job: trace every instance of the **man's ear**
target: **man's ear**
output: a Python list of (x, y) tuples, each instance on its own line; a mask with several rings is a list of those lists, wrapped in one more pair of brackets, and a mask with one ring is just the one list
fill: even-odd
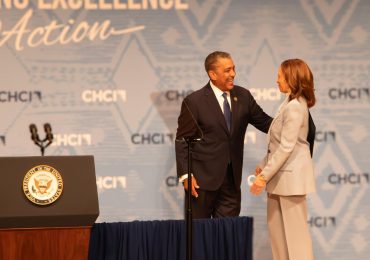
[(212, 70), (211, 69), (208, 73), (210, 79), (214, 81), (215, 80), (217, 79), (216, 73)]

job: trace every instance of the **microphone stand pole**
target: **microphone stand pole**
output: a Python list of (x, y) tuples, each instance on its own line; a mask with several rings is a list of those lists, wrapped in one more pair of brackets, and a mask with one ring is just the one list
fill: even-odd
[(192, 213), (192, 177), (192, 148), (193, 144), (197, 142), (199, 140), (192, 138), (186, 138), (185, 141), (187, 144), (188, 166), (187, 172), (188, 176), (187, 180), (188, 186), (187, 198), (186, 221), (186, 253), (186, 258), (187, 260), (191, 260), (192, 258), (192, 224), (193, 220)]

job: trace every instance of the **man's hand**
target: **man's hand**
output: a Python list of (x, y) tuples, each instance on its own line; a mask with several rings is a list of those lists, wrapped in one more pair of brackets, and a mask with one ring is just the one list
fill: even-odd
[[(197, 189), (200, 187), (197, 184), (197, 182), (194, 176), (192, 176), (192, 187), (191, 192), (192, 196), (197, 197), (198, 197), (198, 194), (196, 190)], [(183, 181), (184, 188), (187, 192), (188, 190), (188, 180), (187, 178)]]
[[(250, 192), (254, 195), (258, 195), (263, 191), (266, 186), (266, 182), (264, 178), (260, 175), (259, 174), (256, 178), (255, 182), (253, 184), (250, 189)], [(256, 172), (257, 174), (257, 171)]]

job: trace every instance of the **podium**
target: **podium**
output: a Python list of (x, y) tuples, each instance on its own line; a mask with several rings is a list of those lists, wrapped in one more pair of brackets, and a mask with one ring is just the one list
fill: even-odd
[[(93, 156), (44, 156), (40, 157), (0, 157), (0, 259), (87, 259), (90, 234), (90, 230), (99, 214), (98, 200)], [(48, 177), (45, 171), (50, 171), (56, 176), (60, 177), (55, 188), (58, 192), (51, 199), (37, 200), (29, 194), (28, 190), (35, 192), (39, 191), (43, 192), (42, 187), (51, 190), (51, 186), (54, 181), (49, 181), (43, 186), (42, 181)], [(39, 169), (42, 177), (28, 178)]]

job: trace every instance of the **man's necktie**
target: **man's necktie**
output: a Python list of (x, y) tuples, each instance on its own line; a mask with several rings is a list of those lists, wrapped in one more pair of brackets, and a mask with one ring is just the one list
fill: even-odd
[(225, 91), (222, 95), (224, 99), (223, 106), (224, 111), (224, 115), (226, 122), (227, 126), (230, 132), (231, 126), (231, 111), (229, 103), (227, 98), (227, 94)]

